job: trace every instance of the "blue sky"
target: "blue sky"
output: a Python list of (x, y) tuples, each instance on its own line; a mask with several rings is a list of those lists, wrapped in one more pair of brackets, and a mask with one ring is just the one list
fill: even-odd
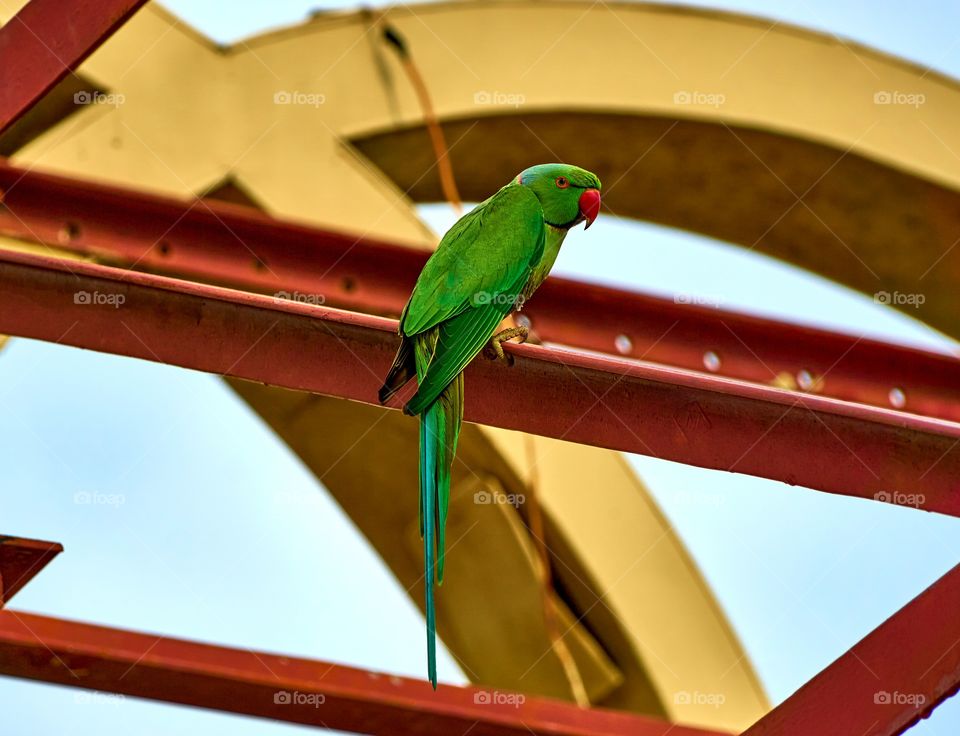
[[(423, 677), (423, 624), (419, 613), (356, 529), (294, 456), (220, 380), (205, 374), (17, 339), (0, 356), (0, 446), (4, 447), (0, 532), (63, 542), (67, 551), (17, 596), (15, 608), (130, 628), (330, 660)], [(960, 520), (638, 457), (631, 459), (696, 558), (751, 656), (773, 702), (779, 702), (960, 560)], [(554, 272), (661, 293), (699, 293), (722, 299), (723, 305), (944, 350), (954, 347), (925, 327), (866, 298), (766, 258), (698, 237), (649, 225), (600, 219), (588, 236), (604, 248), (578, 248), (583, 233), (572, 234)], [(294, 727), (125, 699), (83, 696), (66, 689), (3, 679), (0, 684), (6, 734), (113, 732), (162, 735), (175, 730), (231, 734), (290, 733)], [(725, 2), (700, 5), (751, 12), (837, 33), (960, 77), (960, 9), (937, 2), (817, 2)], [(225, 42), (306, 17), (308, 10), (342, 3), (176, 0), (165, 4), (208, 35)], [(954, 699), (910, 733), (925, 736), (960, 733), (960, 707)], [(447, 207), (423, 207), (426, 219), (440, 231), (452, 220)], [(444, 654), (439, 673), (445, 682), (466, 682), (454, 663)], [(77, 503), (89, 493), (98, 503)]]

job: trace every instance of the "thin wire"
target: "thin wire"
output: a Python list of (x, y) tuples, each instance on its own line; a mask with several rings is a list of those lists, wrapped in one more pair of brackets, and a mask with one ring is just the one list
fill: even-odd
[(445, 198), (455, 210), (458, 215), (462, 212), (462, 204), (456, 183), (443, 130), (435, 114), (428, 89), (413, 59), (405, 40), (391, 24), (384, 23), (383, 37), (397, 52), (401, 63), (417, 96), (430, 137), (440, 178), (442, 190)]
[(539, 480), (535, 440), (532, 435), (526, 434), (527, 453), (530, 472), (527, 486), (529, 496), (526, 500), (527, 519), (532, 537), (538, 552), (545, 624), (551, 646), (560, 662), (569, 683), (575, 702), (581, 707), (589, 707), (590, 703), (580, 671), (561, 632), (557, 607), (551, 594), (554, 589), (549, 551), (546, 544), (542, 512), (537, 495)]

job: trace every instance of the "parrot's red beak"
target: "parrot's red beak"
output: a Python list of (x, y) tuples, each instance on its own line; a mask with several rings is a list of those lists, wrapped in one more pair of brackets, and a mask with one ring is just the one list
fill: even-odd
[(585, 229), (589, 227), (596, 219), (599, 213), (601, 204), (600, 192), (596, 189), (591, 188), (584, 191), (579, 198), (579, 210), (586, 222)]

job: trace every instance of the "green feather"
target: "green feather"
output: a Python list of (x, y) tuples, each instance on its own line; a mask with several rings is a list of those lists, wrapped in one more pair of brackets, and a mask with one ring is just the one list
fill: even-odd
[(503, 188), (458, 221), (447, 233), (419, 276), (412, 295), (401, 318), (401, 331), (404, 335), (413, 336), (454, 317), (469, 309), (492, 305), (500, 308), (504, 315), (512, 309), (503, 293), (526, 279), (532, 266), (542, 256), (544, 231), (543, 212), (536, 195), (526, 187), (511, 185)]

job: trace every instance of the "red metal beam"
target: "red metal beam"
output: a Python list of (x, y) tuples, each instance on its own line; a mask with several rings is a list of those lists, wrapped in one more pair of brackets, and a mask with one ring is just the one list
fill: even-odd
[[(428, 254), (395, 244), (276, 220), (249, 208), (211, 201), (184, 202), (0, 165), (0, 190), (6, 190), (5, 206), (0, 208), (0, 233), (95, 255), (109, 263), (272, 294), (279, 291), (322, 296), (327, 305), (385, 315), (398, 315)], [(720, 359), (720, 375), (768, 384), (780, 373), (795, 377), (805, 370), (826, 396), (887, 407), (891, 390), (898, 387), (905, 395), (907, 411), (960, 422), (960, 362), (955, 358), (707, 307), (676, 303), (657, 297), (551, 278), (523, 310), (543, 340), (617, 355), (618, 342), (625, 355), (703, 372), (705, 353), (712, 352)]]
[(960, 591), (960, 566), (957, 566), (904, 607), (745, 732), (742, 736), (761, 736), (847, 734), (862, 736), (893, 736), (902, 733), (920, 718), (927, 717), (938, 704), (955, 693), (960, 685)]
[(75, 69), (140, 7), (147, 0), (32, 0), (7, 23), (0, 28), (0, 133), (7, 129), (60, 80)]
[[(722, 470), (740, 472), (837, 493), (872, 498), (885, 492), (890, 500), (960, 516), (960, 424), (621, 359), (533, 345), (510, 346), (513, 367), (478, 358), (467, 370), (467, 420)], [(377, 390), (397, 346), (396, 321), (103, 266), (0, 251), (0, 333), (45, 340), (375, 404)]]
[(0, 609), (54, 558), (63, 550), (62, 544), (0, 535)]
[(241, 714), (358, 733), (419, 736), (423, 734), (470, 734), (474, 736), (703, 736), (719, 736), (718, 732), (666, 723), (653, 718), (600, 709), (586, 709), (556, 701), (467, 687), (440, 686), (435, 693), (427, 682), (371, 672), (337, 664), (217, 646), (10, 611), (0, 612), (0, 674)]

